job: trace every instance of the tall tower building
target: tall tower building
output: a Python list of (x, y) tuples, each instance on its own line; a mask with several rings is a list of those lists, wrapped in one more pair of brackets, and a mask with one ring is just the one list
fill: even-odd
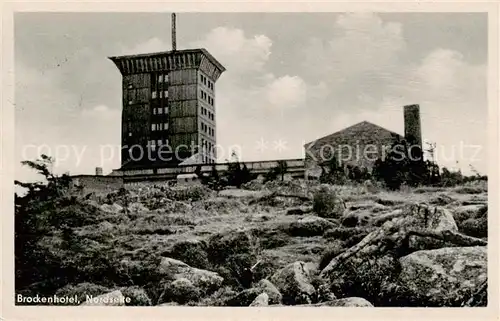
[(116, 65), (122, 76), (122, 147), (121, 164), (123, 169), (175, 166), (189, 159), (194, 163), (214, 163), (216, 158), (215, 150), (216, 140), (216, 105), (215, 84), (225, 69), (206, 49), (175, 50), (175, 33), (173, 32), (173, 51), (113, 57), (109, 57)]

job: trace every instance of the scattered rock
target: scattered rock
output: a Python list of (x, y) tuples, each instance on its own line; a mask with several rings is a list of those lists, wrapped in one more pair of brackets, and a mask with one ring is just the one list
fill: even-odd
[(233, 296), (225, 301), (224, 304), (226, 306), (249, 306), (255, 299), (258, 295), (262, 293), (263, 292), (259, 289), (255, 288), (249, 288), (251, 289), (246, 289)]
[(121, 212), (123, 209), (123, 207), (115, 203), (111, 204), (113, 205), (105, 204), (101, 205), (100, 208), (100, 209), (105, 212), (112, 213), (116, 214)]
[(397, 281), (398, 286), (394, 287), (395, 297), (407, 299), (406, 306), (458, 306), (487, 279), (487, 248), (482, 246), (474, 247), (454, 247), (414, 252), (400, 259), (401, 272)]
[(188, 280), (202, 293), (208, 293), (214, 291), (220, 287), (224, 279), (215, 272), (194, 268), (181, 261), (170, 258), (164, 257), (161, 260), (158, 270), (159, 274), (164, 276), (168, 279), (173, 280), (184, 278)]
[(323, 218), (316, 216), (308, 216), (303, 218), (302, 218), (295, 222), (293, 222), (288, 226), (287, 231), (291, 236), (311, 236), (322, 235), (327, 229), (335, 227), (335, 224)]
[(307, 304), (312, 303), (315, 295), (315, 288), (310, 282), (311, 273), (304, 262), (298, 261), (288, 265), (274, 274), (271, 278), (271, 282), (273, 282), (280, 291), (283, 297), (282, 302), (286, 305)]
[(164, 290), (159, 299), (158, 300), (159, 303), (174, 301), (180, 304), (183, 304), (200, 299), (200, 291), (191, 281), (186, 278), (179, 278), (172, 282), (164, 284)]
[(377, 185), (379, 184), (375, 184), (372, 180), (366, 180), (363, 182), (363, 186), (366, 192), (369, 193), (374, 194), (379, 192), (380, 188), (381, 187)]
[(319, 303), (308, 305), (311, 306), (315, 306), (319, 307), (323, 306), (336, 307), (372, 307), (374, 306), (370, 302), (363, 298), (357, 297), (347, 297), (349, 298), (336, 299)]
[(403, 203), (402, 202), (402, 201), (391, 200), (389, 199), (377, 198), (376, 201), (378, 204), (386, 206), (392, 206)]
[(267, 293), (263, 292), (264, 293), (259, 294), (250, 305), (251, 307), (268, 306), (269, 304), (269, 297)]
[(454, 202), (455, 200), (455, 199), (446, 194), (442, 193), (439, 194), (433, 197), (429, 200), (429, 203), (433, 205), (444, 206)]
[(341, 222), (342, 226), (349, 227), (353, 227), (367, 225), (370, 221), (372, 217), (372, 213), (366, 210), (360, 210), (352, 212), (351, 212), (343, 216)]
[(149, 210), (147, 207), (142, 204), (143, 203), (133, 202), (135, 203), (131, 203), (127, 208), (129, 212), (134, 213), (141, 213), (148, 212)]
[(395, 218), (396, 217), (400, 216), (403, 214), (403, 210), (401, 209), (397, 209), (397, 210), (387, 213), (378, 215), (372, 218), (372, 220), (370, 223), (370, 225), (375, 226), (380, 226), (384, 223)]
[(89, 298), (83, 303), (80, 305), (93, 306), (125, 306), (126, 301), (126, 297), (124, 296), (120, 290), (117, 290), (112, 292), (100, 295), (95, 297)]
[(456, 222), (461, 222), (471, 218), (476, 218), (483, 215), (483, 214), (487, 212), (488, 206), (483, 204), (477, 204), (473, 205), (469, 205), (461, 206), (453, 210), (453, 216)]
[(303, 206), (301, 207), (292, 208), (288, 210), (287, 210), (286, 214), (289, 215), (302, 215), (308, 213), (309, 213), (313, 210), (312, 209), (311, 207), (307, 207)]
[(269, 304), (280, 304), (282, 300), (282, 296), (277, 287), (267, 279), (261, 279), (254, 287), (267, 294), (268, 296)]
[[(425, 205), (413, 204), (403, 208), (403, 217), (396, 220), (400, 230), (403, 229), (408, 230), (423, 229), (435, 232), (450, 231), (457, 232), (458, 228), (451, 212), (443, 207), (434, 207)], [(412, 250), (420, 250), (443, 247), (447, 245), (445, 241), (428, 238), (424, 238), (416, 236), (412, 236), (410, 239), (409, 248)]]

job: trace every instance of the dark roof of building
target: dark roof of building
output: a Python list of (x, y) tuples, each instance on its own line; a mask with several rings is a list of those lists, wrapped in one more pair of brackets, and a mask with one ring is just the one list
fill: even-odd
[(345, 132), (358, 129), (365, 128), (372, 128), (385, 131), (386, 132), (394, 136), (395, 137), (402, 139), (404, 137), (403, 136), (397, 133), (380, 126), (367, 121), (363, 121), (361, 122), (360, 122), (340, 130), (334, 133), (322, 137), (314, 140), (305, 144), (304, 146), (308, 146), (315, 143), (320, 142), (323, 140), (327, 140), (333, 137), (343, 135)]
[(167, 56), (171, 56), (176, 54), (193, 53), (200, 53), (204, 55), (222, 72), (226, 70), (224, 66), (204, 48), (197, 48), (195, 49), (189, 49), (164, 51), (160, 52), (149, 53), (129, 55), (117, 56), (112, 56), (108, 58), (116, 63), (118, 61), (128, 60), (132, 59), (141, 58), (151, 58)]

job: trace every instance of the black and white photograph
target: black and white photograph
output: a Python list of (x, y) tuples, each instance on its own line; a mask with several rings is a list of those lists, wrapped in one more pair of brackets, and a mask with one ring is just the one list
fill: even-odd
[(14, 127), (13, 296), (14, 306), (227, 307), (273, 308), (298, 307), (482, 308), (492, 305), (488, 274), (488, 189), (492, 163), (498, 164), (489, 133), (499, 121), (492, 116), (488, 98), (489, 36), (488, 12), (202, 12), (167, 9), (161, 12), (15, 12), (13, 16)]

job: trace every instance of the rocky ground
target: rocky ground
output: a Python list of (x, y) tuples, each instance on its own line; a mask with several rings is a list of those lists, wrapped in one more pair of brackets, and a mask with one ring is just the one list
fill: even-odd
[[(257, 306), (301, 305), (326, 306), (486, 306), (487, 256), (487, 193), (486, 184), (441, 188), (420, 188), (389, 192), (369, 184), (352, 186), (332, 186), (298, 180), (289, 182), (249, 183), (242, 189), (224, 190), (218, 193), (200, 186), (190, 187), (143, 186), (105, 195), (91, 195), (85, 200), (57, 210), (83, 213), (89, 218), (70, 230), (56, 230), (44, 237), (40, 243), (50, 254), (52, 264), (59, 264), (72, 276), (62, 281), (54, 293), (61, 295), (78, 295), (83, 303), (87, 294), (104, 298), (131, 298), (125, 305)], [(35, 284), (23, 291), (37, 291)]]

